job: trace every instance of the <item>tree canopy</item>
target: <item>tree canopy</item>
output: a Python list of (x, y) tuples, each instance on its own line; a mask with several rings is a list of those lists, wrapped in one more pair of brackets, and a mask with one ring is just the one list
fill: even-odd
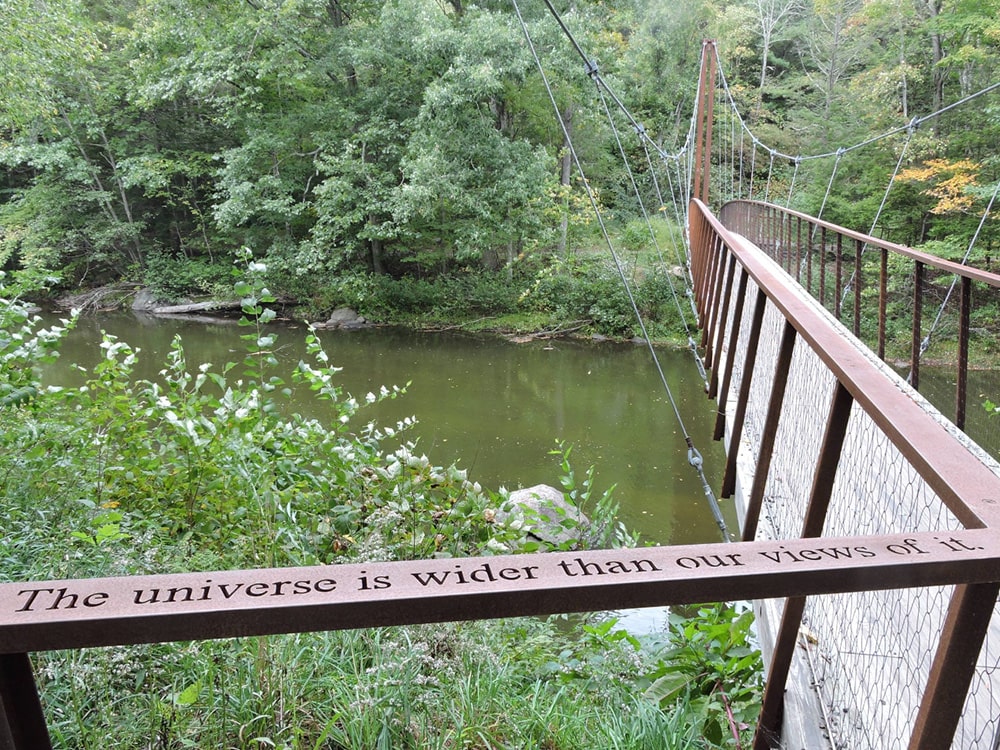
[[(182, 273), (206, 289), (223, 277), (234, 248), (250, 246), (293, 292), (348, 272), (420, 276), (467, 267), (508, 268), (526, 255), (559, 256), (586, 220), (578, 209), (584, 185), (567, 170), (564, 136), (512, 8), (508, 3), (429, 0), (59, 0), (5, 0), (0, 12), (0, 267), (61, 270), (67, 285)], [(571, 30), (664, 148), (679, 147), (687, 133), (702, 38), (718, 38), (727, 80), (751, 124), (797, 154), (900, 125), (991, 84), (1000, 60), (1000, 0), (699, 0), (686, 4), (653, 0), (587, 1), (559, 9)], [(999, 109), (991, 104), (934, 120), (912, 148), (887, 220), (916, 242), (948, 234), (985, 201), (984, 191), (998, 176)], [(588, 165), (588, 177), (614, 218), (626, 223), (633, 213), (613, 133), (604, 120), (582, 64), (545, 8), (534, 2), (521, 7), (556, 98), (560, 114)], [(880, 198), (897, 156), (888, 148), (837, 175), (844, 192), (830, 203), (831, 220)], [(813, 210), (823, 188), (822, 165), (799, 201)]]

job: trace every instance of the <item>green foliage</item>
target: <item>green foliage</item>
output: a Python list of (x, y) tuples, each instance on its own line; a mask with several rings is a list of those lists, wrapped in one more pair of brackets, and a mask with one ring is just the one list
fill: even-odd
[(209, 295), (218, 298), (224, 298), (230, 295), (232, 266), (216, 262), (209, 258), (178, 256), (162, 252), (151, 252), (146, 259), (146, 264), (142, 274), (144, 283), (161, 298), (170, 301), (178, 301), (191, 295)]
[(31, 308), (19, 300), (20, 295), (37, 290), (39, 280), (30, 274), (24, 273), (12, 279), (0, 270), (0, 411), (5, 407), (15, 407), (28, 401), (38, 394), (40, 369), (43, 365), (58, 356), (58, 346), (65, 333), (75, 324), (76, 316), (62, 321), (62, 325), (45, 328), (41, 327), (42, 319), (31, 312)]
[[(0, 538), (4, 580), (39, 579), (478, 554), (524, 550), (519, 530), (497, 522), (498, 498), (454, 467), (440, 468), (402, 440), (410, 420), (388, 428), (358, 421), (365, 406), (403, 391), (386, 387), (357, 400), (341, 392), (326, 354), (313, 334), (307, 338), (310, 362), (300, 362), (289, 384), (275, 374), (272, 296), (263, 282), (268, 268), (244, 249), (238, 257), (246, 353), (242, 363), (191, 366), (179, 339), (155, 381), (135, 378), (139, 353), (106, 336), (102, 359), (81, 388), (41, 388), (36, 367), (52, 354), (60, 331), (39, 329), (37, 320), (9, 297), (0, 301), (0, 383), (32, 388), (31, 399), (0, 402), (0, 496), (9, 533)], [(635, 690), (636, 676), (652, 668), (648, 652), (612, 619), (580, 622), (580, 638), (567, 638), (563, 619), (483, 622), (61, 652), (40, 655), (35, 663), (55, 747), (87, 747), (110, 741), (124, 748), (159, 747), (354, 747), (445, 748), (463, 745), (561, 748), (618, 747), (654, 750), (701, 747), (686, 706), (660, 708)], [(567, 449), (559, 450), (565, 492), (591, 515), (601, 543), (632, 542), (615, 524), (611, 489), (595, 498), (592, 470), (578, 482)], [(306, 419), (288, 410), (288, 390), (308, 390), (330, 407), (330, 419)]]
[[(462, 267), (508, 268), (526, 253), (566, 252), (566, 241), (585, 240), (589, 209), (578, 175), (563, 186), (558, 162), (564, 139), (519, 28), (506, 7), (411, 0), (364, 2), (348, 10), (315, 0), (205, 3), (192, 0), (149, 0), (125, 6), (68, 1), (59, 5), (11, 0), (0, 7), (0, 72), (9, 83), (0, 100), (0, 262), (20, 267), (65, 269), (64, 283), (103, 282), (140, 271), (172, 297), (214, 289), (216, 257), (245, 243), (256, 248), (285, 286), (312, 298), (332, 277), (387, 273), (424, 279)], [(890, 0), (728, 5), (699, 1), (677, 5), (586, 2), (574, 9), (573, 28), (632, 110), (668, 152), (684, 141), (702, 38), (718, 38), (730, 90), (761, 138), (784, 153), (815, 153), (887, 129), (993, 82), (997, 47), (996, 0), (911, 4)], [(529, 28), (598, 200), (624, 222), (623, 245), (629, 253), (647, 250), (626, 174), (616, 157), (616, 144), (585, 77), (573, 72), (578, 61), (549, 18), (529, 11)], [(995, 104), (985, 100), (920, 130), (909, 153), (912, 161), (969, 159), (984, 166), (979, 182), (965, 191), (982, 203), (1000, 127)], [(899, 149), (879, 147), (845, 158), (825, 217), (868, 230)], [(969, 216), (928, 214), (920, 191), (897, 185), (881, 221), (907, 243), (968, 233)], [(796, 202), (818, 208), (832, 160), (801, 165)], [(617, 298), (574, 313), (623, 336), (630, 326)], [(789, 164), (779, 164), (771, 188), (782, 195), (789, 182)], [(639, 172), (641, 188), (651, 194), (648, 176)]]
[(579, 524), (573, 519), (566, 519), (567, 529), (586, 539), (590, 545), (599, 548), (622, 547), (634, 547), (639, 540), (622, 523), (616, 520), (620, 505), (614, 498), (614, 486), (607, 488), (596, 498), (594, 494), (594, 466), (589, 467), (582, 481), (578, 482), (575, 470), (570, 460), (573, 446), (568, 446), (561, 442), (557, 442), (557, 448), (549, 453), (559, 457), (562, 473), (560, 481), (564, 491), (564, 496), (571, 506), (578, 508), (589, 516), (590, 522), (583, 535), (579, 531)]
[[(639, 333), (638, 321), (617, 269), (610, 260), (588, 256), (567, 262), (555, 261), (537, 273), (534, 283), (522, 293), (521, 304), (525, 309), (548, 312), (561, 321), (588, 321), (595, 332), (614, 337), (632, 337)], [(653, 334), (668, 338), (675, 337), (683, 331), (683, 323), (678, 314), (674, 296), (675, 290), (683, 290), (683, 280), (675, 277), (667, 270), (658, 267), (650, 272), (633, 275), (628, 268), (625, 274), (633, 276), (630, 286), (641, 315)]]
[(753, 644), (753, 613), (749, 609), (741, 611), (727, 603), (698, 607), (696, 617), (686, 618), (672, 611), (670, 619), (670, 647), (660, 655), (657, 667), (647, 675), (651, 683), (646, 691), (647, 696), (666, 707), (679, 700), (685, 700), (700, 718), (701, 730), (709, 747), (729, 746), (727, 738), (731, 738), (736, 746), (747, 746), (760, 708), (760, 679), (762, 664), (760, 651)]

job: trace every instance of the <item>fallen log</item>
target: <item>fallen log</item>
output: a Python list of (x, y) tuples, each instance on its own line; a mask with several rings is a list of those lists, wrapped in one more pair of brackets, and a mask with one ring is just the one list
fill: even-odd
[(238, 310), (242, 308), (242, 302), (239, 300), (213, 300), (201, 302), (176, 305), (155, 307), (147, 312), (156, 315), (180, 315), (200, 312), (230, 310)]

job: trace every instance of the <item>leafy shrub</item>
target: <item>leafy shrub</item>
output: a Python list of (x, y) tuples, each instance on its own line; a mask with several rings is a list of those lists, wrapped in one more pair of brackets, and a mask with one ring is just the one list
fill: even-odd
[(232, 269), (230, 265), (216, 262), (202, 257), (193, 258), (157, 251), (148, 255), (143, 273), (143, 282), (162, 298), (171, 301), (177, 301), (189, 296), (199, 295), (229, 296), (232, 283)]
[[(358, 420), (367, 404), (402, 393), (385, 387), (358, 400), (342, 393), (326, 354), (312, 335), (307, 339), (311, 361), (300, 362), (289, 383), (275, 373), (272, 296), (261, 280), (266, 268), (241, 255), (250, 280), (236, 287), (243, 300), (246, 354), (241, 362), (191, 367), (178, 339), (156, 381), (135, 379), (136, 351), (108, 336), (102, 344), (103, 357), (82, 388), (40, 388), (36, 366), (50, 356), (57, 331), (43, 331), (12, 301), (0, 299), (0, 383), (31, 386), (31, 398), (0, 402), (0, 493), (10, 534), (0, 537), (6, 580), (60, 578), (457, 555), (518, 549), (520, 532), (495, 522), (498, 498), (454, 467), (439, 468), (407, 442), (387, 450), (385, 442), (405, 437), (409, 419), (388, 428)], [(55, 747), (90, 747), (111, 741), (123, 747), (197, 747), (249, 746), (440, 747), (462, 746), (679, 748), (698, 747), (701, 722), (692, 725), (686, 705), (660, 707), (635, 691), (636, 676), (651, 668), (636, 639), (610, 622), (582, 623), (582, 638), (571, 640), (556, 620), (527, 619), (45, 653), (35, 661)], [(569, 450), (560, 448), (565, 495), (588, 510), (603, 541), (633, 542), (612, 520), (615, 508), (610, 490), (594, 500), (591, 471), (578, 483), (569, 462)], [(284, 398), (299, 387), (330, 404), (329, 420), (286, 416)]]
[(656, 668), (647, 675), (650, 685), (646, 691), (647, 696), (666, 707), (678, 700), (684, 700), (698, 718), (703, 736), (709, 747), (728, 746), (727, 738), (732, 738), (736, 746), (747, 746), (760, 710), (762, 659), (760, 651), (752, 643), (753, 612), (749, 610), (739, 611), (730, 604), (720, 603), (698, 607), (697, 616), (686, 618), (675, 612), (670, 614), (669, 647), (660, 657)]

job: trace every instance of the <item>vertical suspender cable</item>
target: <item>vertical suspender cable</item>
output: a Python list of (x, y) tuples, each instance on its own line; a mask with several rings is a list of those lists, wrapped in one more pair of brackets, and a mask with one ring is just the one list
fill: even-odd
[[(652, 243), (658, 254), (660, 253), (659, 244), (648, 215), (621, 139), (602, 87), (598, 70), (595, 66), (591, 68), (590, 73), (603, 106), (607, 119), (616, 141), (621, 158), (637, 201), (646, 223)], [(677, 295), (669, 272), (667, 278), (673, 300), (687, 337), (688, 346), (694, 358), (698, 370), (707, 391), (709, 386), (709, 382), (705, 368)], [(636, 316), (640, 314), (636, 305), (635, 310)], [(656, 353), (651, 348), (654, 358)], [(644, 325), (643, 334), (646, 334)]]
[[(907, 137), (900, 152), (895, 168), (888, 182), (880, 204), (875, 215), (869, 232), (869, 236), (873, 236), (882, 212), (886, 204), (891, 188), (900, 169), (917, 126), (917, 118), (913, 118), (907, 130)], [(846, 284), (842, 296), (842, 303), (846, 298), (857, 275), (857, 269), (855, 269)], [(862, 249), (863, 254), (867, 248), (866, 244)]]
[[(653, 163), (647, 145), (646, 140), (640, 133), (640, 138), (650, 175), (652, 180), (658, 203), (658, 212), (662, 214), (664, 219), (666, 219), (666, 206)], [(681, 269), (686, 269), (681, 252), (682, 243), (678, 243), (675, 237), (675, 228), (667, 222), (671, 241), (674, 247), (675, 255), (678, 265)], [(689, 279), (685, 278), (686, 286), (690, 287)], [(669, 186), (669, 171), (667, 171), (668, 183)], [(676, 214), (676, 205), (674, 208)], [(673, 202), (673, 196), (671, 198)]]
[[(941, 319), (944, 310), (950, 299), (958, 282), (957, 274), (953, 279), (945, 296), (938, 310), (934, 320), (926, 336), (921, 342), (918, 355), (922, 356), (930, 346), (931, 338)], [(991, 211), (1000, 189), (1000, 181), (999, 179), (981, 219), (976, 231), (973, 236), (961, 261), (962, 265), (967, 265), (969, 257), (978, 239), (982, 229)], [(912, 372), (906, 377), (909, 383)]]
[(785, 207), (788, 208), (790, 207), (798, 170), (801, 162), (801, 157), (797, 156), (794, 160), (794, 168)]
[[(582, 181), (601, 230), (652, 357), (656, 369), (687, 446), (689, 463), (697, 472), (714, 518), (725, 541), (732, 541), (717, 501), (704, 473), (702, 456), (696, 449), (684, 422), (656, 354), (628, 282), (622, 263), (612, 242), (594, 193), (590, 187), (569, 133), (559, 113), (559, 108), (519, 7), (517, 0), (511, 0), (530, 51), (541, 75), (547, 93), (569, 149), (571, 156)], [(572, 36), (566, 28), (550, 3), (546, 0), (548, 8), (572, 41)], [(588, 60), (586, 64), (588, 73), (596, 69), (596, 64)], [(573, 39), (573, 44), (582, 56), (582, 51)]]
[(764, 202), (768, 201), (770, 187), (772, 178), (775, 156), (775, 151), (771, 150), (769, 152), (769, 160), (768, 173), (764, 197)]
[(757, 147), (759, 143), (755, 136), (752, 140), (751, 162), (750, 169), (750, 178), (748, 192), (748, 200), (753, 200), (753, 189), (755, 177), (755, 167)]

